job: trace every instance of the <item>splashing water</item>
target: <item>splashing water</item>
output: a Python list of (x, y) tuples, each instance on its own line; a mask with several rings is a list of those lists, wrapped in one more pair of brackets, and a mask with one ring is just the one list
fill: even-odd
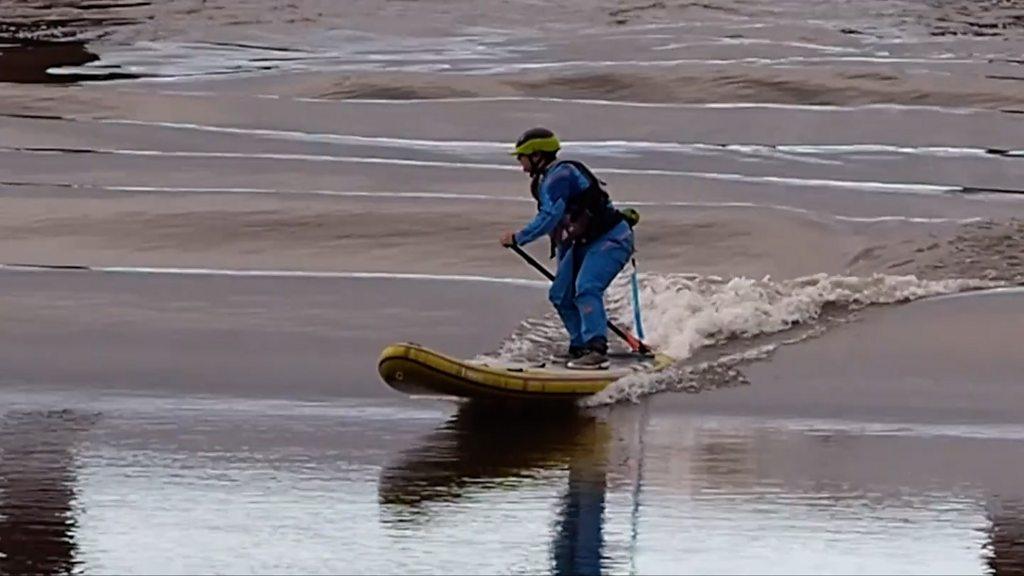
[[(621, 379), (601, 393), (587, 400), (588, 405), (609, 403), (669, 389), (693, 392), (743, 382), (744, 378), (735, 368), (738, 364), (765, 357), (779, 347), (819, 335), (827, 328), (819, 321), (826, 310), (833, 309), (841, 316), (874, 304), (894, 304), (945, 294), (1003, 286), (1002, 282), (970, 279), (923, 280), (914, 276), (874, 275), (865, 277), (833, 276), (825, 273), (775, 282), (769, 276), (759, 280), (743, 277), (728, 279), (681, 274), (648, 274), (640, 275), (640, 296), (648, 344), (677, 360), (671, 368), (655, 373), (637, 373)], [(565, 347), (566, 334), (557, 316), (551, 313), (543, 317), (525, 320), (491, 357), (517, 361), (530, 361), (547, 358)], [(631, 328), (630, 322), (619, 320), (632, 318), (630, 286), (626, 277), (619, 277), (608, 290), (607, 301), (610, 318), (624, 328)], [(697, 351), (723, 347), (723, 352), (712, 360), (698, 361), (694, 357)], [(757, 337), (777, 334), (788, 338), (777, 338), (767, 345)], [(726, 344), (735, 346), (724, 351)]]
[[(689, 358), (697, 349), (729, 340), (779, 332), (816, 319), (828, 305), (854, 310), (873, 304), (887, 304), (910, 301), (925, 297), (1002, 285), (991, 281), (960, 279), (935, 281), (918, 279), (914, 276), (896, 276), (877, 274), (867, 277), (831, 276), (823, 273), (774, 283), (769, 277), (759, 280), (740, 277), (726, 280), (716, 277), (696, 277), (684, 275), (646, 275), (641, 278), (641, 295), (649, 339), (661, 351), (679, 359)], [(609, 305), (613, 313), (625, 317), (630, 305), (627, 290), (617, 285), (609, 295)]]

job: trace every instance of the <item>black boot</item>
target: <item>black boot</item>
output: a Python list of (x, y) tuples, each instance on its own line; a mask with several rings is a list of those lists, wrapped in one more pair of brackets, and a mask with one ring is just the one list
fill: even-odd
[(607, 341), (602, 338), (594, 338), (588, 345), (588, 350), (586, 354), (578, 358), (570, 360), (567, 364), (567, 368), (582, 370), (603, 370), (609, 368), (610, 362), (607, 356)]
[(555, 356), (555, 358), (567, 361), (570, 361), (581, 357), (589, 352), (589, 348), (585, 346), (574, 346), (570, 345), (567, 350)]

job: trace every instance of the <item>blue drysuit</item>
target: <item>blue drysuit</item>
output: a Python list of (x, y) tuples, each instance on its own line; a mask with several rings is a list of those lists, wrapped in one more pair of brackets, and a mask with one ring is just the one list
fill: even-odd
[[(603, 300), (604, 292), (632, 255), (634, 247), (633, 233), (627, 222), (621, 221), (598, 238), (584, 245), (570, 243), (559, 247), (557, 271), (549, 292), (549, 298), (562, 320), (570, 336), (570, 346), (579, 348), (607, 343), (607, 316)], [(515, 235), (516, 244), (524, 245), (552, 232), (565, 216), (567, 206), (585, 192), (590, 184), (586, 175), (570, 163), (555, 163), (541, 177), (538, 193), (539, 212), (534, 219)]]

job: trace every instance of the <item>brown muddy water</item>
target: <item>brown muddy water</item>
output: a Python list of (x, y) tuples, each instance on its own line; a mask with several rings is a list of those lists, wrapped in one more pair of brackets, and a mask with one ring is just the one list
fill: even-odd
[[(0, 573), (538, 573), (571, 574), (785, 573), (1024, 573), (1024, 360), (1024, 5), (1009, 0), (693, 2), (455, 1), (0, 0)], [(410, 399), (387, 388), (376, 375), (376, 356), (387, 343), (411, 339), (460, 357), (541, 355), (564, 345), (538, 276), (496, 242), (533, 213), (525, 179), (505, 152), (520, 131), (547, 124), (607, 182), (618, 205), (637, 207), (641, 298), (648, 340), (680, 360), (664, 378), (631, 378), (572, 411)], [(621, 278), (608, 295), (614, 318), (631, 328), (629, 294)]]

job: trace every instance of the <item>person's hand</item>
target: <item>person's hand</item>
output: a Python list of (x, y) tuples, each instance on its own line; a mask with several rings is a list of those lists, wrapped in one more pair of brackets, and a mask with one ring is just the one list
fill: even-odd
[(506, 232), (501, 236), (500, 241), (502, 246), (507, 248), (512, 247), (516, 245), (515, 234), (514, 232)]

